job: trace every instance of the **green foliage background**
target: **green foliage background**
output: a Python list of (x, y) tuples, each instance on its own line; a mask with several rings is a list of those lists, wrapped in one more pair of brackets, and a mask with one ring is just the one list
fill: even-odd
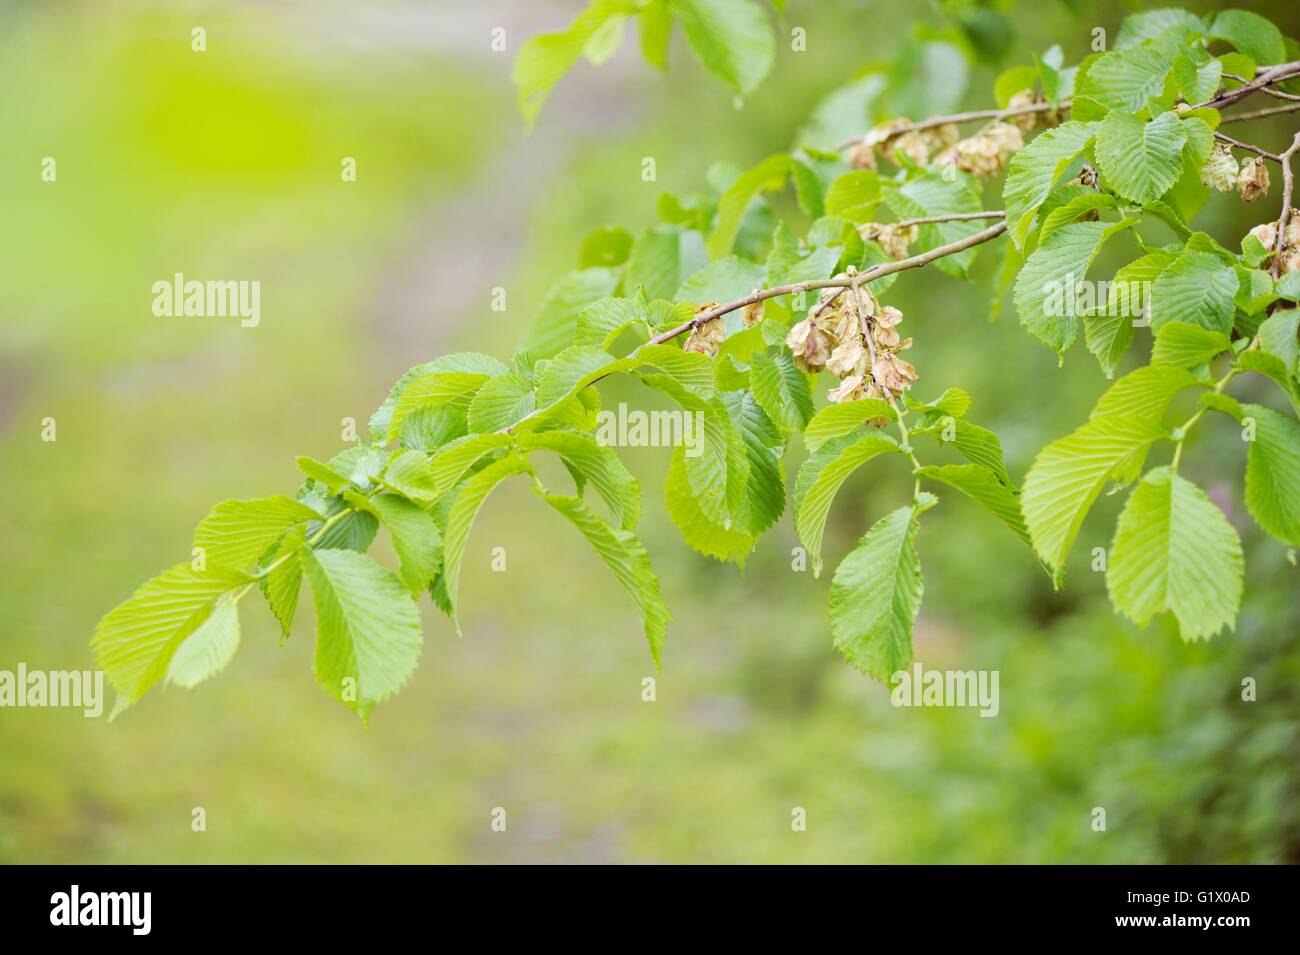
[[(1120, 498), (1102, 500), (1084, 526), (1060, 594), (1021, 545), (955, 493), (927, 517), (918, 541), (927, 578), (915, 649), (924, 666), (1001, 670), (1001, 714), (899, 708), (831, 649), (824, 579), (790, 571), (790, 517), (762, 541), (742, 574), (690, 552), (662, 513), (663, 451), (631, 450), (624, 457), (644, 483), (644, 537), (674, 612), (656, 704), (639, 700), (649, 664), (637, 621), (595, 554), (523, 486), (503, 486), (476, 524), (461, 585), (463, 638), (424, 600), (426, 650), (413, 682), (363, 727), (310, 679), (310, 606), (284, 649), (269, 612), (245, 613), (243, 649), (225, 674), (195, 692), (157, 691), (112, 726), (67, 710), (0, 710), (0, 861), (1300, 861), (1300, 601), (1283, 549), (1252, 525), (1239, 498), (1244, 455), (1236, 427), (1223, 418), (1195, 431), (1183, 469), (1226, 507), (1246, 546), (1248, 592), (1236, 633), (1186, 646), (1163, 617), (1144, 632), (1114, 616), (1088, 552), (1109, 543)], [(819, 98), (918, 30), (952, 25), (928, 5), (794, 1), (788, 20), (809, 30), (808, 54), (779, 42), (775, 71), (741, 109), (676, 44), (669, 74), (654, 75), (629, 48), (597, 72), (583, 65), (561, 83), (525, 139), (510, 83), (511, 55), (525, 36), (568, 22), (576, 3), (327, 5), (306, 15), (216, 6), (180, 17), (161, 5), (27, 5), (0, 14), (0, 108), (9, 141), (0, 158), (7, 226), (0, 238), (0, 479), (9, 494), (0, 519), (0, 668), (90, 668), (87, 638), (98, 616), (162, 567), (188, 558), (188, 533), (214, 500), (293, 491), (293, 454), (332, 454), (343, 415), (363, 421), (401, 369), (420, 359), (466, 347), (508, 357), (550, 281), (575, 264), (580, 239), (601, 224), (648, 225), (659, 190), (696, 191), (716, 158), (746, 166), (783, 147)], [(1007, 314), (990, 325), (984, 288), (914, 272), (888, 294), (908, 315), (926, 395), (957, 383), (972, 393), (979, 420), (1001, 434), (1012, 474), (1021, 478), (1036, 449), (1079, 423), (1104, 385), (1093, 358), (1077, 348), (1062, 367)], [(262, 280), (263, 325), (151, 316), (149, 284), (174, 272)], [(1126, 5), (1010, 4), (1013, 61), (1058, 42), (1077, 60), (1097, 25), (1115, 32)], [(869, 524), (907, 496), (906, 475), (865, 468), (840, 492), (824, 550), (837, 561)], [(1215, 194), (1199, 226), (1229, 245), (1276, 209)], [(986, 107), (998, 66), (979, 64), (962, 105)], [(1300, 33), (1293, 3), (1257, 5), (1289, 34)], [(1241, 133), (1277, 150), (1290, 123)], [(646, 389), (624, 383), (606, 399), (654, 403)], [(506, 25), (512, 52), (489, 52), (488, 30)], [(342, 155), (358, 156), (359, 183), (337, 181)], [(59, 159), (56, 186), (36, 176), (43, 155)], [(189, 51), (192, 25), (208, 28), (208, 53)], [(508, 833), (489, 831), (492, 806), (510, 811)], [(487, 309), (492, 287), (509, 289), (505, 314)], [(38, 440), (43, 416), (58, 418), (58, 442)], [(193, 806), (207, 808), (208, 832), (189, 831)], [(790, 832), (794, 805), (808, 809), (808, 832)], [(1244, 676), (1258, 681), (1259, 702), (1239, 701)], [(1092, 807), (1107, 808), (1108, 832), (1090, 830)], [(658, 183), (640, 181), (645, 156), (657, 157)], [(490, 571), (491, 547), (507, 551), (507, 573)], [(1245, 400), (1274, 402), (1261, 378)]]

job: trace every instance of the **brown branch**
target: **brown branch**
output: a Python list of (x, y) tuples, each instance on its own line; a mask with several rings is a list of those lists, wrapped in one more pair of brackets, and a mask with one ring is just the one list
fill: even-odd
[[(1270, 86), (1260, 87), (1259, 91), (1269, 96), (1284, 100), (1300, 102), (1300, 96), (1288, 93), (1275, 89)], [(1242, 84), (1249, 82), (1245, 78), (1236, 74), (1228, 73), (1223, 73), (1223, 77), (1236, 81)]]
[(1221, 125), (1237, 122), (1253, 120), (1300, 110), (1300, 101), (1282, 106), (1266, 108), (1248, 112), (1233, 114), (1222, 117)]
[[(1025, 114), (1070, 109), (1070, 100), (1054, 105), (1045, 102), (1037, 103), (1011, 109), (985, 109), (933, 117), (923, 120), (891, 127), (888, 132), (890, 137), (913, 131), (920, 131), (949, 124), (958, 124), (986, 120), (996, 120)], [(842, 144), (835, 150), (840, 152), (853, 147), (862, 141), (863, 137), (859, 136)]]
[(1300, 60), (1268, 67), (1264, 73), (1258, 75), (1256, 79), (1233, 90), (1227, 91), (1210, 100), (1192, 107), (1194, 109), (1208, 108), (1219, 109), (1232, 104), (1271, 84), (1285, 80), (1300, 74)]
[(1215, 131), (1214, 136), (1216, 140), (1229, 145), (1235, 148), (1251, 152), (1263, 158), (1271, 160), (1278, 163), (1282, 161), (1279, 155), (1265, 150), (1252, 144), (1237, 140), (1224, 134)]
[(661, 344), (689, 331), (693, 328), (731, 312), (770, 298), (827, 288), (854, 288), (893, 273), (923, 266), (937, 259), (960, 252), (995, 238), (1007, 230), (1005, 221), (1001, 221), (981, 231), (959, 240), (939, 246), (927, 252), (896, 261), (878, 264), (847, 279), (835, 278), (794, 283), (756, 291), (741, 299), (712, 308), (675, 327), (649, 340), (653, 344)]
[(1280, 156), (1283, 175), (1282, 200), (1282, 209), (1274, 245), (1274, 259), (1271, 270), (1275, 281), (1281, 277), (1281, 254), (1285, 246), (1285, 237), (1291, 216), (1294, 181), (1291, 160), (1300, 148), (1300, 132), (1297, 132), (1290, 147)]

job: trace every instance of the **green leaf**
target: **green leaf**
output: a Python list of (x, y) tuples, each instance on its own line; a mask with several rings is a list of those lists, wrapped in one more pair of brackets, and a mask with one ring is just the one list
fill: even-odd
[(912, 410), (926, 414), (935, 413), (959, 418), (965, 416), (971, 404), (971, 398), (968, 392), (960, 388), (947, 388), (939, 398), (932, 402), (911, 404)]
[(1016, 493), (993, 472), (976, 464), (922, 467), (917, 473), (922, 477), (937, 480), (950, 485), (984, 506), (1010, 528), (1019, 538), (1032, 547), (1028, 530), (1024, 523)]
[(535, 410), (535, 398), (532, 384), (519, 372), (514, 371), (485, 382), (475, 394), (470, 404), (467, 415), (467, 425), (471, 432), (491, 432), (500, 430), (515, 424)]
[(687, 40), (696, 56), (708, 71), (743, 96), (753, 91), (770, 70), (775, 56), (775, 41), (772, 28), (761, 6), (753, 0), (669, 0), (670, 7), (682, 24)]
[(487, 454), (508, 447), (512, 441), (509, 435), (493, 434), (467, 436), (447, 445), (429, 461), (429, 467), (437, 497), (441, 498), (461, 483), (468, 471)]
[(638, 15), (638, 24), (641, 40), (641, 48), (644, 59), (653, 66), (661, 70), (666, 70), (668, 65), (668, 55), (673, 21), (667, 0), (649, 0)]
[(1177, 618), (1184, 641), (1211, 638), (1225, 626), (1232, 629), (1241, 599), (1244, 565), (1239, 538), (1223, 513), (1202, 490), (1165, 466), (1150, 471), (1132, 493), (1119, 517), (1107, 569), (1107, 586), (1115, 609), (1144, 627), (1157, 612), (1170, 611)]
[[(1275, 312), (1259, 325), (1257, 332), (1261, 350), (1278, 358), (1289, 373), (1293, 376), (1300, 375), (1300, 346), (1297, 339), (1297, 332), (1300, 327), (1300, 309), (1289, 309)], [(1295, 272), (1288, 275), (1300, 275), (1300, 272)]]
[(615, 528), (605, 522), (578, 498), (548, 494), (538, 490), (539, 494), (553, 507), (571, 521), (584, 535), (624, 588), (643, 623), (645, 633), (655, 665), (659, 668), (667, 624), (672, 621), (671, 614), (660, 594), (659, 580), (654, 573), (647, 552), (638, 538), (629, 531)]
[(564, 30), (533, 36), (522, 45), (514, 65), (513, 78), (517, 91), (519, 109), (530, 127), (555, 85), (583, 54), (588, 45), (612, 18), (620, 18), (635, 11), (635, 4), (629, 0), (591, 0), (586, 9)]
[(384, 436), (384, 444), (398, 439), (405, 420), (418, 409), (448, 405), (468, 409), (475, 391), (489, 380), (489, 376), (475, 372), (453, 371), (431, 371), (418, 376), (406, 386), (392, 410), (387, 432)]
[(1104, 120), (1097, 131), (1096, 156), (1099, 168), (1107, 184), (1123, 197), (1142, 204), (1153, 202), (1172, 187), (1181, 173), (1181, 154), (1188, 134), (1178, 116), (1171, 112), (1163, 113), (1148, 123), (1120, 110), (1113, 110)]
[(1244, 371), (1254, 372), (1268, 377), (1281, 387), (1290, 400), (1298, 415), (1300, 415), (1300, 389), (1290, 369), (1288, 369), (1283, 359), (1261, 349), (1248, 349), (1238, 356), (1237, 367)]
[(829, 598), (830, 617), (835, 645), (856, 668), (880, 681), (889, 682), (893, 674), (908, 667), (912, 659), (912, 632), (923, 594), (923, 577), (913, 541), (918, 527), (913, 507), (899, 508), (877, 522), (836, 569)]
[(724, 562), (735, 562), (742, 565), (754, 546), (755, 537), (736, 526), (725, 528), (709, 519), (699, 507), (687, 476), (683, 449), (678, 447), (674, 451), (665, 481), (665, 503), (668, 514), (688, 545), (700, 553)]
[(653, 299), (668, 299), (674, 297), (684, 278), (708, 264), (708, 257), (704, 242), (699, 232), (674, 226), (654, 226), (638, 238), (634, 244), (625, 268), (624, 287), (631, 293), (643, 287), (647, 296)]
[(1173, 365), (1183, 368), (1191, 368), (1208, 362), (1215, 356), (1228, 349), (1231, 343), (1225, 334), (1181, 321), (1168, 321), (1157, 332), (1153, 349), (1152, 365)]
[(1254, 419), (1255, 436), (1249, 447), (1245, 484), (1245, 499), (1248, 510), (1261, 528), (1276, 538), (1293, 546), (1300, 546), (1300, 425), (1292, 418), (1260, 405), (1249, 404), (1241, 407), (1247, 416)]
[(1136, 46), (1126, 49), (1103, 54), (1096, 59), (1078, 82), (1076, 94), (1085, 96), (1112, 110), (1131, 112), (1144, 108), (1151, 98), (1160, 94), (1172, 65), (1171, 58), (1149, 46)]
[(1173, 73), (1180, 92), (1187, 103), (1196, 104), (1211, 100), (1217, 91), (1222, 80), (1223, 64), (1219, 59), (1211, 57), (1202, 46), (1192, 45), (1181, 50), (1176, 54), (1173, 63)]
[[(574, 340), (578, 314), (596, 300), (612, 295), (618, 283), (619, 271), (607, 268), (589, 268), (571, 272), (552, 287), (540, 305), (519, 347), (535, 359), (548, 358), (571, 344)], [(500, 374), (510, 370), (503, 367)], [(634, 245), (633, 256), (637, 253)]]
[(317, 519), (319, 515), (306, 505), (287, 497), (278, 495), (250, 500), (227, 500), (216, 505), (196, 528), (193, 544), (204, 550), (204, 558), (208, 566), (217, 565), (243, 571), (265, 552), (267, 548), (293, 526)]
[(1118, 223), (1096, 222), (1075, 222), (1061, 227), (1030, 255), (1016, 282), (1014, 300), (1022, 324), (1039, 340), (1062, 354), (1077, 338), (1079, 309), (1075, 291), (1082, 289), (1087, 270), (1103, 243), (1111, 236), (1131, 226), (1135, 220), (1125, 219)]
[(322, 687), (366, 721), (375, 704), (397, 692), (404, 685), (418, 663), (422, 642), (420, 615), (413, 600), (398, 578), (367, 555), (344, 550), (314, 551), (304, 551), (303, 566), (312, 589), (317, 621), (317, 638), (313, 671)]
[(782, 461), (785, 449), (785, 436), (764, 411), (750, 391), (730, 391), (721, 395), (732, 423), (744, 444), (749, 466), (744, 512), (737, 516), (735, 524), (745, 529), (747, 533), (756, 537), (776, 523), (785, 509), (785, 483)]
[(1256, 63), (1275, 65), (1285, 62), (1287, 58), (1283, 37), (1278, 27), (1260, 15), (1248, 11), (1232, 9), (1217, 12), (1210, 23), (1208, 33), (1211, 38), (1226, 40), (1242, 53), (1254, 59)]
[(792, 170), (792, 161), (789, 154), (781, 153), (770, 156), (738, 177), (720, 198), (716, 222), (707, 244), (707, 249), (711, 259), (720, 259), (731, 252), (744, 215), (752, 200), (762, 191), (774, 191), (783, 187)]
[(207, 618), (177, 649), (168, 666), (167, 682), (190, 689), (224, 669), (236, 653), (240, 642), (240, 627), (236, 602), (228, 595), (217, 600), (215, 607)]
[(750, 377), (755, 399), (770, 418), (786, 431), (802, 431), (813, 416), (814, 405), (809, 377), (796, 366), (788, 349), (782, 345), (757, 353), (752, 356)]
[(698, 506), (710, 521), (728, 529), (743, 511), (748, 477), (748, 463), (745, 444), (731, 421), (721, 397), (715, 394), (705, 397), (687, 388), (669, 376), (643, 373), (641, 377), (645, 384), (662, 392), (679, 404), (685, 412), (696, 415), (697, 428), (702, 424), (702, 440), (697, 429), (697, 454), (686, 454), (685, 469)]
[(1152, 286), (1150, 302), (1150, 319), (1153, 332), (1169, 321), (1182, 321), (1227, 335), (1231, 329), (1235, 308), (1234, 302), (1238, 286), (1238, 278), (1232, 265), (1207, 252), (1195, 251), (1190, 248), (1163, 270)]
[(644, 304), (632, 298), (605, 297), (594, 302), (581, 311), (577, 317), (574, 344), (607, 351), (626, 329), (634, 327), (648, 327), (648, 314)]
[(336, 494), (344, 487), (349, 485), (349, 478), (338, 473), (324, 464), (312, 458), (305, 456), (299, 456), (296, 460), (298, 467), (306, 477), (325, 486), (331, 494)]
[[(979, 212), (983, 206), (969, 176), (961, 175), (950, 182), (937, 172), (928, 172), (907, 182), (900, 187), (887, 190), (884, 194), (887, 205), (899, 218), (924, 217)], [(958, 241), (987, 228), (989, 223), (977, 220), (958, 220), (946, 222), (922, 224), (918, 230), (918, 245), (923, 252), (942, 245)], [(935, 260), (934, 265), (946, 274), (956, 277), (965, 277), (978, 248), (974, 247)]]
[(879, 454), (886, 452), (902, 453), (897, 442), (885, 433), (869, 433), (859, 437), (847, 436), (835, 439), (823, 445), (804, 462), (797, 477), (794, 495), (795, 526), (800, 539), (808, 550), (815, 576), (819, 576), (822, 567), (821, 548), (825, 526), (833, 500), (842, 485), (857, 468)]
[[(998, 436), (992, 431), (972, 423), (962, 418), (954, 418), (950, 426), (941, 415), (924, 427), (913, 429), (913, 434), (928, 434), (934, 436), (942, 443), (950, 443), (968, 460), (993, 473), (998, 480), (1009, 486), (1012, 482), (1005, 466), (1002, 448)], [(945, 434), (950, 434), (951, 438), (945, 438)]]
[(880, 177), (874, 170), (858, 169), (845, 173), (834, 180), (826, 192), (824, 212), (829, 215), (839, 215), (855, 222), (864, 222), (870, 217), (879, 201), (881, 193)]
[(832, 439), (857, 432), (865, 426), (868, 421), (877, 419), (896, 420), (894, 409), (882, 399), (866, 398), (855, 401), (829, 405), (817, 412), (808, 423), (803, 433), (804, 442), (809, 452), (815, 452)]
[(763, 287), (764, 271), (763, 267), (735, 256), (726, 256), (691, 274), (682, 284), (673, 297), (678, 300), (699, 304), (732, 301), (749, 294), (755, 289)]
[(1036, 553), (1052, 571), (1058, 584), (1063, 579), (1065, 559), (1088, 511), (1108, 479), (1120, 470), (1130, 468), (1132, 459), (1144, 455), (1148, 446), (1165, 434), (1157, 421), (1134, 415), (1107, 415), (1088, 422), (1068, 436), (1051, 443), (1040, 452), (1026, 475), (1020, 498), (1021, 509)]
[(383, 478), (384, 484), (392, 490), (418, 504), (430, 504), (439, 497), (443, 490), (435, 481), (428, 457), (421, 451), (405, 451), (396, 455), (389, 465)]
[(271, 568), (260, 581), (260, 588), (281, 628), (282, 642), (288, 638), (297, 606), (302, 574), (301, 552), (306, 540), (305, 528), (297, 527), (290, 531), (277, 546)]
[(400, 579), (415, 598), (435, 575), (441, 563), (441, 534), (431, 515), (422, 508), (403, 497), (390, 494), (379, 494), (367, 499), (354, 494), (347, 494), (349, 502), (374, 514), (390, 533), (394, 550), (400, 560)]
[(467, 481), (456, 496), (449, 515), (443, 545), (444, 567), (443, 578), (453, 621), (460, 634), (457, 597), (460, 573), (470, 530), (480, 508), (486, 498), (499, 483), (510, 476), (532, 471), (531, 464), (524, 458), (513, 453), (486, 466)]
[(1199, 17), (1185, 10), (1169, 8), (1132, 13), (1125, 17), (1114, 43), (1114, 50), (1124, 50), (1155, 38), (1171, 28), (1177, 28), (1183, 33), (1204, 32), (1205, 27)]
[(552, 431), (520, 436), (519, 444), (520, 450), (546, 449), (560, 455), (568, 466), (591, 483), (608, 508), (615, 524), (625, 530), (630, 530), (637, 525), (641, 512), (641, 503), (639, 485), (612, 447), (601, 445), (589, 437), (577, 433)]
[(97, 625), (92, 642), (98, 666), (119, 695), (112, 716), (129, 707), (166, 673), (177, 648), (208, 619), (219, 596), (249, 581), (247, 574), (226, 567), (212, 566), (203, 574), (196, 572), (189, 563), (183, 563), (146, 582), (127, 600), (105, 615)]
[(1178, 258), (1176, 253), (1157, 251), (1148, 254), (1121, 268), (1110, 283), (1106, 307), (1100, 312), (1095, 312), (1085, 317), (1085, 336), (1088, 348), (1097, 358), (1106, 376), (1111, 378), (1134, 338), (1134, 322), (1144, 315), (1151, 286), (1165, 268)]

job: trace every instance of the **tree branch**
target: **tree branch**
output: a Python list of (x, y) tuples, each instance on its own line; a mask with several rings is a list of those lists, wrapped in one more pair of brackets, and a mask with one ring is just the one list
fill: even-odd
[[(1025, 114), (1070, 109), (1070, 100), (1054, 105), (1045, 102), (1037, 103), (1011, 109), (985, 109), (934, 117), (889, 128), (889, 135), (892, 136), (914, 131), (920, 131), (949, 124), (958, 124), (983, 120), (996, 120)], [(841, 152), (854, 146), (861, 142), (863, 137), (859, 136), (842, 144), (835, 150)]]
[(1256, 79), (1236, 89), (1227, 91), (1212, 99), (1192, 107), (1196, 109), (1207, 108), (1219, 109), (1232, 104), (1271, 84), (1285, 80), (1300, 74), (1300, 60), (1269, 67), (1264, 73), (1258, 75)]
[(1283, 174), (1282, 207), (1274, 245), (1274, 259), (1271, 270), (1275, 280), (1281, 277), (1282, 251), (1285, 247), (1285, 237), (1291, 216), (1294, 181), (1291, 161), (1296, 152), (1300, 150), (1300, 132), (1297, 132), (1290, 147), (1280, 156)]
[(1237, 122), (1253, 120), (1300, 110), (1300, 101), (1282, 106), (1266, 108), (1248, 112), (1233, 114), (1222, 117), (1220, 125)]
[(1277, 154), (1265, 150), (1252, 144), (1237, 140), (1224, 134), (1215, 131), (1214, 135), (1215, 139), (1236, 148), (1251, 152), (1263, 158), (1271, 160), (1278, 163), (1282, 163), (1281, 157)]
[(847, 279), (835, 278), (794, 283), (756, 291), (741, 299), (718, 306), (701, 313), (690, 320), (651, 339), (650, 343), (661, 344), (728, 313), (770, 298), (827, 288), (854, 288), (893, 273), (923, 266), (933, 261), (965, 250), (991, 240), (1006, 231), (1006, 222), (1002, 221), (960, 240), (939, 246), (927, 252), (896, 261), (878, 264)]

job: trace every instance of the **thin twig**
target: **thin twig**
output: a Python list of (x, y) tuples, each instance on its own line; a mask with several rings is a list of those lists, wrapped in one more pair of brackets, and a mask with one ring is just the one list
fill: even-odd
[(715, 307), (699, 314), (690, 320), (651, 339), (651, 344), (661, 344), (689, 331), (693, 328), (733, 311), (770, 298), (826, 288), (845, 288), (856, 287), (893, 273), (923, 266), (937, 259), (960, 252), (993, 239), (1005, 232), (1007, 224), (1003, 221), (967, 237), (935, 248), (927, 252), (901, 260), (878, 264), (847, 279), (834, 278), (801, 282), (759, 290), (741, 299)]
[(1290, 147), (1280, 156), (1283, 175), (1282, 200), (1282, 208), (1274, 244), (1274, 260), (1272, 266), (1272, 272), (1275, 280), (1281, 277), (1282, 258), (1281, 254), (1286, 245), (1285, 238), (1291, 216), (1294, 181), (1291, 163), (1292, 158), (1300, 148), (1300, 132), (1297, 132)]
[[(1269, 96), (1280, 99), (1292, 101), (1300, 102), (1300, 96), (1284, 92), (1276, 89), (1270, 86), (1260, 87), (1259, 91)], [(1239, 75), (1230, 73), (1223, 73), (1223, 77), (1244, 84), (1248, 82), (1245, 78)]]
[(1300, 110), (1300, 101), (1282, 106), (1266, 108), (1248, 112), (1227, 115), (1221, 118), (1221, 125), (1237, 122), (1253, 120)]
[(1263, 158), (1271, 160), (1278, 163), (1282, 161), (1279, 155), (1265, 150), (1252, 144), (1240, 141), (1221, 133), (1215, 131), (1214, 135), (1217, 140), (1236, 148), (1251, 152)]
[[(1070, 109), (1070, 100), (1054, 105), (1046, 102), (1036, 103), (1010, 109), (992, 109), (978, 110), (933, 117), (923, 120), (891, 127), (888, 131), (890, 137), (913, 131), (920, 131), (950, 124), (958, 124), (986, 120), (996, 120), (1025, 114)], [(836, 151), (842, 152), (862, 142), (863, 137), (859, 136), (838, 146)]]
[(1300, 73), (1300, 60), (1273, 66), (1252, 81), (1233, 90), (1227, 91), (1206, 102), (1193, 106), (1193, 109), (1211, 108), (1219, 109), (1232, 104), (1271, 84), (1288, 79)]

